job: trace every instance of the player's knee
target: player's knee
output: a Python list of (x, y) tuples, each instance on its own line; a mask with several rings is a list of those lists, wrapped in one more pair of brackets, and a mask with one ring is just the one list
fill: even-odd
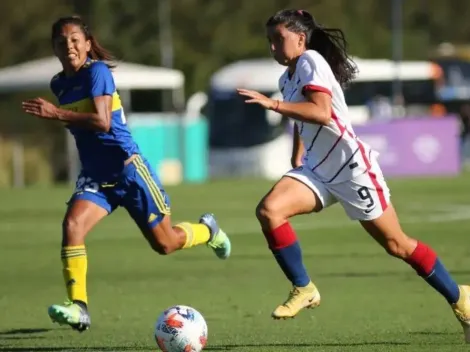
[(282, 210), (278, 203), (274, 200), (264, 199), (266, 200), (261, 201), (256, 208), (256, 216), (260, 223), (264, 224), (272, 222), (282, 218), (282, 214), (281, 210)]
[(75, 239), (82, 237), (84, 237), (86, 234), (84, 230), (84, 227), (81, 221), (79, 221), (74, 217), (66, 217), (63, 221), (62, 227), (64, 240), (68, 240)]
[(261, 201), (257, 206), (255, 210), (256, 218), (262, 223), (266, 221), (269, 217), (270, 215), (267, 207), (265, 203), (266, 202)]

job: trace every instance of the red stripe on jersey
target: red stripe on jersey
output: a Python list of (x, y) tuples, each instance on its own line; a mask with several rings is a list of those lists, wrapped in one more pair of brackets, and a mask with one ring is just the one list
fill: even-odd
[(304, 96), (307, 91), (322, 92), (327, 94), (331, 96), (329, 97), (332, 97), (332, 92), (328, 89), (324, 87), (316, 85), (305, 85), (302, 89), (302, 93)]
[(371, 164), (369, 159), (367, 156), (364, 145), (358, 140), (356, 140), (359, 146), (360, 151), (363, 159), (367, 168), (367, 173), (370, 179), (376, 190), (380, 203), (383, 212), (384, 211), (385, 211), (388, 206), (384, 193), (383, 187), (382, 187), (377, 179), (377, 175), (373, 172), (371, 170)]
[(385, 197), (383, 188), (380, 184), (375, 173), (371, 171), (371, 163), (368, 157), (364, 146), (362, 142), (356, 138), (355, 134), (347, 129), (346, 127), (341, 124), (337, 116), (332, 111), (332, 118), (343, 136), (345, 130), (349, 136), (355, 140), (358, 145), (362, 157), (367, 169), (367, 173), (370, 179), (376, 190), (380, 203), (382, 210), (385, 211), (388, 205)]
[(341, 134), (343, 134), (346, 130), (350, 136), (353, 137), (353, 135), (348, 131), (347, 131), (345, 126), (341, 125), (338, 118), (332, 110), (332, 120), (333, 120), (340, 131)]

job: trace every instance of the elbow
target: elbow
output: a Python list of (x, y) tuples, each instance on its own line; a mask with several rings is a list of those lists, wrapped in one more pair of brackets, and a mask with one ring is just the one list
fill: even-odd
[(101, 126), (100, 127), (100, 132), (108, 133), (110, 130), (110, 124), (108, 123), (106, 123)]
[(314, 108), (310, 108), (309, 115), (309, 120), (319, 125), (326, 126), (330, 124), (332, 120), (333, 110), (332, 112), (332, 107), (314, 104)]
[(110, 119), (107, 119), (99, 118), (98, 122), (96, 125), (97, 128), (95, 129), (99, 132), (107, 133), (110, 131), (111, 123)]
[(326, 112), (320, 116), (317, 116), (317, 120), (320, 125), (326, 126), (330, 124), (332, 120), (332, 117), (331, 112)]
[(330, 124), (332, 120), (332, 116), (331, 113), (329, 114), (328, 115), (324, 117), (324, 125), (326, 126)]

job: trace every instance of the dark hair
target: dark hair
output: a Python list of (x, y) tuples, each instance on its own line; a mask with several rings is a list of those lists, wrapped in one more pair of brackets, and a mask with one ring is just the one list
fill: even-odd
[(282, 24), (290, 31), (297, 33), (304, 33), (306, 36), (306, 43), (307, 49), (315, 50), (323, 56), (330, 66), (336, 78), (340, 84), (345, 85), (354, 79), (357, 69), (355, 65), (349, 57), (347, 53), (347, 42), (341, 29), (323, 27), (317, 23), (311, 14), (304, 10), (297, 10), (289, 9), (279, 11), (268, 19), (266, 26), (270, 27)]
[(108, 50), (103, 47), (94, 36), (88, 26), (83, 20), (80, 16), (69, 16), (60, 18), (52, 25), (51, 40), (53, 41), (59, 36), (63, 26), (71, 24), (79, 27), (85, 36), (85, 39), (91, 41), (91, 47), (90, 51), (88, 55), (91, 59), (105, 61), (107, 66), (110, 68), (116, 67), (114, 55)]

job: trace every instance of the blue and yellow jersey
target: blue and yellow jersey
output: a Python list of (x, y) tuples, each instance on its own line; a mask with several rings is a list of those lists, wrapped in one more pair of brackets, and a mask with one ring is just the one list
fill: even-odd
[(125, 160), (134, 154), (139, 154), (138, 146), (134, 141), (127, 126), (125, 117), (120, 98), (117, 92), (111, 71), (104, 62), (90, 60), (72, 77), (67, 77), (61, 73), (54, 76), (51, 81), (51, 89), (59, 101), (60, 108), (83, 113), (90, 112), (95, 112), (93, 98), (106, 95), (112, 96), (112, 111), (110, 128), (109, 132), (99, 132), (71, 125), (67, 126), (75, 139), (83, 171), (97, 181), (112, 181), (122, 172)]

